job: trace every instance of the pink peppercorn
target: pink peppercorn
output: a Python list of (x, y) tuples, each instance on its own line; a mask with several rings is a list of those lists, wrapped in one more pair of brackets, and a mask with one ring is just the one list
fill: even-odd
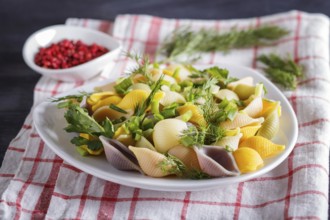
[(85, 44), (80, 40), (76, 41), (65, 39), (59, 42), (51, 44), (49, 47), (44, 48), (40, 48), (34, 59), (35, 63), (39, 66), (50, 69), (63, 69), (73, 67), (89, 61), (106, 53), (110, 50), (104, 47), (94, 43), (90, 45)]

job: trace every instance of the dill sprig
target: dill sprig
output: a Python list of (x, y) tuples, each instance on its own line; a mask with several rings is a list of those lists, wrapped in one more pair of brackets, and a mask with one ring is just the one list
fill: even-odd
[(149, 83), (151, 80), (150, 68), (149, 68), (151, 64), (150, 61), (149, 56), (145, 55), (141, 55), (143, 56), (134, 53), (128, 52), (127, 51), (126, 56), (134, 61), (138, 65), (129, 71), (128, 75), (133, 76), (137, 74), (140, 74), (146, 77)]
[(294, 62), (291, 58), (288, 58), (284, 59), (275, 54), (271, 54), (267, 55), (262, 55), (258, 57), (258, 60), (265, 64), (267, 68), (264, 68), (265, 73), (266, 72), (273, 82), (277, 83), (281, 85), (285, 88), (290, 89), (292, 90), (296, 88), (297, 84), (297, 79), (298, 77), (302, 77), (303, 73), (302, 72), (302, 67)]
[(194, 31), (189, 27), (180, 28), (176, 30), (166, 38), (159, 52), (165, 54), (170, 59), (174, 59), (180, 55), (185, 54), (190, 56), (197, 52), (201, 52), (222, 51), (226, 52), (231, 49), (244, 48), (256, 46), (267, 46), (273, 41), (281, 38), (289, 33), (289, 31), (280, 27), (272, 25), (264, 26), (256, 28), (252, 28), (245, 30), (238, 30), (235, 28), (228, 33), (220, 34), (213, 29), (202, 29), (198, 31)]

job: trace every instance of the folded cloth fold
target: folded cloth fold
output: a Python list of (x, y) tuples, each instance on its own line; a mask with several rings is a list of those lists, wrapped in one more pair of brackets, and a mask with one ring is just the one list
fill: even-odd
[[(19, 133), (9, 146), (0, 171), (0, 219), (155, 219), (300, 219), (327, 219), (328, 203), (330, 125), (330, 96), (329, 43), (329, 18), (320, 14), (313, 14), (297, 11), (293, 11), (259, 18), (227, 20), (209, 20), (167, 19), (144, 15), (119, 15), (114, 23), (99, 20), (70, 18), (66, 21), (67, 25), (82, 26), (99, 30), (111, 34), (121, 42), (125, 51), (133, 51), (149, 54), (152, 59), (157, 59), (156, 51), (169, 33), (180, 26), (189, 25), (195, 28), (214, 28), (222, 34), (234, 27), (245, 28), (259, 26), (265, 24), (275, 24), (290, 30), (290, 34), (283, 39), (277, 41), (272, 46), (233, 50), (225, 54), (220, 52), (204, 54), (198, 64), (213, 64), (219, 62), (229, 62), (254, 68), (262, 68), (255, 58), (260, 54), (275, 52), (280, 55), (289, 55), (304, 67), (305, 78), (298, 82), (298, 88), (294, 91), (282, 90), (290, 102), (297, 116), (299, 124), (299, 137), (294, 149), (287, 159), (275, 169), (262, 176), (245, 182), (222, 186), (217, 189), (198, 192), (170, 192), (152, 191), (128, 187), (100, 179), (87, 174), (67, 163), (53, 153), (40, 138), (33, 125), (33, 120), (30, 113)], [(112, 71), (105, 71), (99, 76), (86, 82), (69, 83), (41, 77), (34, 90), (34, 105), (52, 96), (87, 83), (108, 78), (114, 73), (124, 74), (130, 62), (126, 57), (119, 57)]]

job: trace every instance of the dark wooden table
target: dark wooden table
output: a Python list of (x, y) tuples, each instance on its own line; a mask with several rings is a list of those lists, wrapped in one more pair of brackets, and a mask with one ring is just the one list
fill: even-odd
[(133, 13), (148, 14), (166, 17), (186, 18), (215, 19), (242, 18), (259, 16), (296, 9), (311, 12), (318, 12), (330, 15), (330, 0), (302, 0), (280, 1), (266, 0), (262, 1), (254, 0), (247, 0), (243, 1), (235, 0), (193, 0), (189, 1), (181, 0), (143, 0), (139, 1), (123, 0), (111, 0), (77, 1), (70, 0), (64, 1), (46, 1), (28, 0), (24, 1), (14, 0), (1, 2), (0, 13), (1, 28), (0, 43), (0, 146), (0, 164), (2, 161), (7, 147), (9, 143), (15, 136), (18, 132), (31, 108), (33, 100), (33, 89), (40, 76), (26, 66), (22, 58), (21, 52), (23, 44), (27, 37), (35, 31), (46, 26), (63, 23), (67, 17), (81, 17), (112, 20), (119, 14), (126, 13)]

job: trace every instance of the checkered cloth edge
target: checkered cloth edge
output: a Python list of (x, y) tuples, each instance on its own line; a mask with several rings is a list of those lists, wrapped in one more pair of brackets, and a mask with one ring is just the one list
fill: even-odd
[[(255, 58), (262, 53), (276, 52), (281, 55), (290, 55), (298, 62), (304, 66), (305, 78), (299, 81), (297, 91), (283, 91), (296, 113), (299, 124), (299, 137), (294, 149), (287, 159), (275, 169), (260, 177), (244, 182), (220, 187), (213, 190), (197, 192), (170, 192), (152, 191), (128, 187), (100, 179), (87, 174), (65, 162), (51, 151), (40, 138), (34, 127), (31, 114), (28, 115), (19, 133), (10, 143), (0, 170), (0, 219), (215, 219), (327, 219), (328, 202), (330, 121), (329, 21), (326, 16), (318, 14), (310, 14), (298, 11), (293, 11), (259, 18), (227, 20), (209, 20), (167, 19), (143, 15), (119, 15), (113, 24), (112, 22), (88, 19), (68, 19), (65, 24), (91, 28), (111, 34), (123, 44), (124, 50), (147, 53), (156, 59), (155, 52), (167, 34), (182, 25), (190, 25), (196, 28), (206, 27), (215, 28), (221, 33), (229, 30), (233, 27), (244, 28), (268, 24), (275, 24), (290, 30), (290, 35), (276, 42), (270, 47), (256, 47), (248, 49), (234, 50), (227, 54), (219, 53), (208, 53), (203, 56), (198, 64), (211, 64), (219, 62), (229, 62), (254, 68), (260, 68)], [(103, 74), (87, 82), (68, 83), (41, 77), (34, 90), (34, 106), (49, 97), (93, 81), (101, 80), (111, 77), (111, 73), (105, 71)], [(118, 57), (112, 72), (123, 73), (130, 62), (124, 57)]]

